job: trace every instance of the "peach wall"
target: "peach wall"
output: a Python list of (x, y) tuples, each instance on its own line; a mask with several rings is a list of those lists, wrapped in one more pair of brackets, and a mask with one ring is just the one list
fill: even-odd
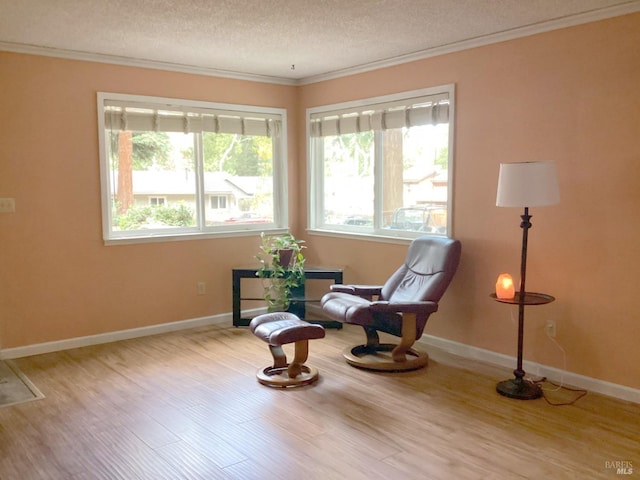
[[(640, 275), (640, 241), (638, 228), (640, 159), (640, 15), (635, 14), (301, 87), (295, 87), (0, 52), (0, 197), (16, 197), (17, 213), (0, 215), (0, 343), (7, 348), (231, 312), (230, 268), (250, 260), (258, 245), (257, 237), (247, 237), (104, 247), (101, 237), (101, 223), (96, 91), (106, 91), (282, 107), (289, 111), (289, 198), (293, 231), (307, 240), (309, 261), (345, 265), (346, 282), (382, 282), (403, 258), (407, 246), (307, 234), (304, 108), (450, 83), (456, 84), (454, 235), (464, 243), (461, 267), (437, 314), (428, 323), (426, 333), (501, 353), (515, 356), (516, 328), (510, 308), (488, 299), (498, 273), (519, 271), (519, 210), (494, 207), (499, 162), (555, 159), (559, 168), (562, 204), (533, 210), (528, 277), (528, 289), (556, 295), (554, 304), (527, 309), (525, 357), (536, 362), (640, 389), (638, 298), (634, 287)], [(566, 367), (559, 349), (543, 335), (546, 318), (557, 320), (558, 342), (567, 352)], [(197, 281), (207, 282), (208, 295), (196, 296)]]
[[(437, 314), (430, 319), (426, 333), (512, 356), (516, 356), (517, 310), (489, 299), (497, 275), (505, 270), (518, 277), (521, 245), (520, 210), (495, 207), (497, 177), (500, 162), (552, 160), (558, 163), (562, 201), (557, 206), (532, 209), (527, 282), (528, 290), (548, 293), (557, 297), (556, 303), (526, 309), (525, 358), (546, 365), (640, 389), (640, 331), (638, 281), (640, 277), (640, 230), (637, 223), (640, 199), (640, 14), (636, 14), (552, 32), (301, 87), (301, 109), (305, 108), (451, 83), (456, 85), (454, 236), (463, 242), (461, 267)], [(404, 255), (405, 246), (310, 235), (308, 254), (346, 266), (346, 282), (384, 281)], [(557, 321), (557, 341), (566, 352), (566, 366), (560, 349), (544, 335), (544, 324), (548, 318)]]
[[(0, 215), (0, 312), (0, 337), (3, 349), (231, 312), (231, 267), (250, 263), (260, 244), (258, 236), (104, 247), (102, 239), (96, 93), (100, 91), (161, 96), (286, 108), (291, 116), (296, 110), (296, 91), (293, 87), (102, 64), (0, 52), (0, 136), (0, 196), (16, 198), (16, 213)], [(294, 133), (289, 130), (290, 200), (292, 206), (297, 204), (297, 164)], [(208, 294), (198, 297), (196, 285), (198, 281), (206, 281)]]

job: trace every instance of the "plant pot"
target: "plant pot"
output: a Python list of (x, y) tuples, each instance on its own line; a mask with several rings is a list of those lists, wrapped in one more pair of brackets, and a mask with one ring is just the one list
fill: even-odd
[(292, 264), (295, 260), (293, 256), (294, 250), (292, 249), (281, 249), (276, 251), (276, 255), (278, 255), (279, 262), (278, 260), (279, 265), (286, 269), (292, 266)]

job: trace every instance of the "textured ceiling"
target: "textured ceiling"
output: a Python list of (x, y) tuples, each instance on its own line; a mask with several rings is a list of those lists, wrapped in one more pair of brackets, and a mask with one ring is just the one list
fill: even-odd
[(433, 52), (452, 50), (640, 10), (640, 0), (54, 0), (0, 0), (0, 50), (20, 51), (120, 63), (137, 63), (160, 68), (192, 70), (231, 76), (255, 76), (287, 82), (302, 82), (426, 56)]

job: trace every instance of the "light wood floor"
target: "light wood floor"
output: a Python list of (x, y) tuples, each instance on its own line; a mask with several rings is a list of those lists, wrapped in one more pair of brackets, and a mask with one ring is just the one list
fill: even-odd
[[(465, 361), (431, 349), (428, 369), (398, 374), (369, 372), (353, 368), (342, 361), (341, 349), (364, 339), (362, 330), (348, 326), (342, 331), (328, 330), (326, 339), (311, 341), (309, 363), (319, 368), (322, 379), (315, 385), (294, 390), (270, 389), (257, 383), (254, 372), (271, 361), (268, 348), (245, 328), (215, 326), (20, 359), (15, 362), (47, 398), (11, 407), (0, 408), (0, 476), (1, 480), (56, 479), (325, 479), (515, 479), (524, 478), (577, 479), (616, 478), (615, 462), (629, 462), (634, 474), (622, 478), (640, 477), (640, 406), (589, 393), (572, 406), (552, 407), (543, 400), (515, 401), (495, 394), (495, 382), (512, 377), (511, 372)], [(566, 400), (571, 395), (549, 394), (556, 400)]]

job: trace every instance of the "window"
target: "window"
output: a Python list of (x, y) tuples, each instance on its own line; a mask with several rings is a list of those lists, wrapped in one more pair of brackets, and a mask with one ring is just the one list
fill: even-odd
[(356, 234), (412, 238), (423, 234), (451, 235), (452, 153), (453, 85), (441, 87), (308, 110), (310, 177), (310, 229)]
[(106, 241), (212, 235), (226, 235), (249, 231), (286, 228), (286, 159), (285, 150), (286, 112), (282, 109), (206, 103), (163, 98), (103, 93), (98, 93), (100, 139), (104, 237)]
[(221, 196), (217, 195), (219, 196), (211, 196), (210, 199), (210, 208), (213, 209), (225, 209), (226, 207), (226, 198), (225, 196)]

